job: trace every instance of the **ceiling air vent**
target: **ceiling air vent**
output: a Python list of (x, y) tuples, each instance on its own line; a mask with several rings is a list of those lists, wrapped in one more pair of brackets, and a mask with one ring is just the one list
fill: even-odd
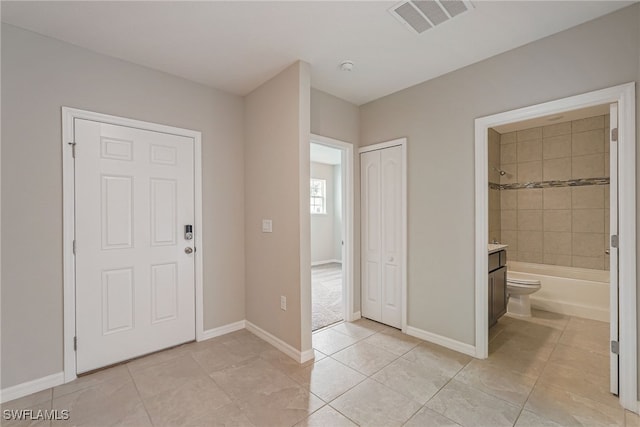
[(473, 8), (471, 1), (453, 0), (411, 0), (402, 2), (389, 9), (389, 13), (413, 31), (418, 34), (449, 20), (456, 16)]

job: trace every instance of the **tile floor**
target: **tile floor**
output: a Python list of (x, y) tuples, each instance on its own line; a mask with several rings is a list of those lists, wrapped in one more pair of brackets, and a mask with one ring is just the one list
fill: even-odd
[[(302, 366), (247, 331), (240, 331), (200, 343), (190, 343), (80, 378), (76, 381), (4, 404), (1, 409), (69, 409), (72, 419), (53, 425), (206, 426), (450, 426), (640, 426), (640, 417), (620, 409), (615, 398), (608, 394), (607, 324), (537, 311), (533, 320), (525, 321), (504, 316), (490, 332), (490, 358), (482, 361), (406, 336), (396, 330), (368, 320), (338, 324), (314, 334), (315, 360)], [(50, 424), (45, 422), (30, 424), (4, 421), (2, 426)]]

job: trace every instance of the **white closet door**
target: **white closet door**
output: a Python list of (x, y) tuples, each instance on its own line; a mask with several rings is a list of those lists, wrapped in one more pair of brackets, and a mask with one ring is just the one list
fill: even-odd
[(384, 323), (394, 327), (402, 328), (402, 263), (403, 259), (402, 220), (402, 148), (398, 146), (361, 153), (361, 211), (362, 301), (361, 311), (364, 317)]
[(401, 328), (402, 322), (401, 288), (402, 278), (402, 235), (401, 207), (402, 199), (402, 154), (400, 145), (380, 150), (381, 162), (381, 216), (382, 252), (382, 269), (381, 322), (397, 328)]
[(76, 298), (77, 372), (81, 373), (192, 340), (195, 336), (195, 295), (193, 241), (184, 240), (184, 225), (194, 224), (194, 141), (190, 138), (85, 120), (76, 119), (74, 125), (77, 151), (75, 162), (76, 184)]
[(362, 300), (362, 315), (367, 318), (378, 321), (382, 321), (381, 288), (381, 235), (380, 231), (381, 223), (381, 188), (380, 151), (372, 151), (361, 154), (361, 216), (362, 220), (361, 224)]

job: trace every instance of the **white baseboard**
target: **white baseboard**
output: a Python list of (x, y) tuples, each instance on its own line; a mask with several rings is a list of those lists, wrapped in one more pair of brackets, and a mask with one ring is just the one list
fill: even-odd
[(358, 320), (361, 319), (361, 311), (357, 311), (352, 314), (352, 321)]
[(245, 319), (240, 321), (221, 326), (216, 328), (205, 330), (202, 332), (201, 336), (197, 338), (197, 341), (202, 341), (217, 337), (223, 335), (240, 330), (245, 329), (246, 323)]
[(3, 403), (41, 391), (53, 387), (60, 385), (64, 383), (64, 372), (58, 372), (58, 373), (19, 384), (0, 390), (0, 402)]
[(447, 348), (455, 351), (475, 357), (476, 351), (475, 346), (436, 334), (419, 329), (408, 325), (406, 329), (406, 334)]
[(246, 329), (259, 337), (298, 362), (303, 363), (310, 360), (314, 357), (313, 349), (301, 352), (279, 338), (264, 330), (249, 321), (246, 321)]
[(337, 263), (341, 264), (342, 262), (342, 260), (335, 259), (331, 259), (329, 260), (315, 261), (311, 262), (311, 266), (316, 266), (333, 263)]

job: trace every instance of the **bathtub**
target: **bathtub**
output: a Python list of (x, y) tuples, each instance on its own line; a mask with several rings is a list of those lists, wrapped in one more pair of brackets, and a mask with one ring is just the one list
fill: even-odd
[(541, 289), (530, 296), (532, 307), (547, 311), (601, 321), (609, 322), (609, 271), (560, 266), (529, 263), (514, 261), (507, 261), (508, 274), (514, 278), (533, 279), (541, 280)]

